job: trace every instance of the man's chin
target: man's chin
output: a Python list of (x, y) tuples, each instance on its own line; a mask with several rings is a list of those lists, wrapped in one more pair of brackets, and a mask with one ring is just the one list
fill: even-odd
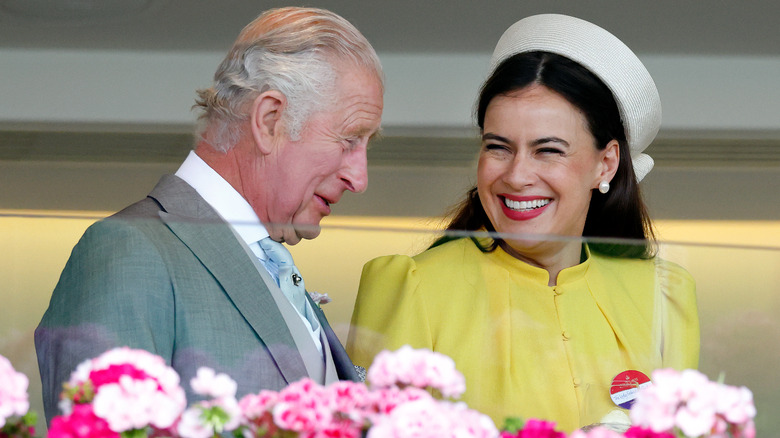
[(314, 239), (320, 234), (321, 228), (318, 224), (314, 225), (310, 224), (289, 224), (282, 226), (268, 226), (267, 229), (271, 238), (278, 241), (281, 241), (290, 245), (294, 245), (305, 239)]
[(297, 227), (295, 229), (295, 234), (299, 237), (298, 241), (305, 239), (310, 240), (318, 237), (321, 231), (321, 227), (318, 225), (308, 225), (301, 228)]

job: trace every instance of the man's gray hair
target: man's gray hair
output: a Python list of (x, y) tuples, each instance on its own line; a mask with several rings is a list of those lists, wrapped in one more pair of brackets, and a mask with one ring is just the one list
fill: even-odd
[(205, 129), (209, 130), (209, 143), (217, 150), (226, 151), (233, 147), (242, 135), (240, 123), (248, 118), (248, 106), (258, 94), (270, 90), (280, 91), (287, 99), (283, 122), (289, 136), (294, 140), (298, 139), (307, 120), (313, 113), (324, 109), (333, 96), (337, 65), (346, 62), (375, 72), (379, 81), (384, 80), (379, 58), (366, 38), (348, 21), (336, 14), (322, 9), (289, 7), (269, 10), (258, 17), (243, 29), (230, 51), (215, 73), (213, 87), (199, 90), (195, 107), (202, 109), (198, 134), (202, 136)]

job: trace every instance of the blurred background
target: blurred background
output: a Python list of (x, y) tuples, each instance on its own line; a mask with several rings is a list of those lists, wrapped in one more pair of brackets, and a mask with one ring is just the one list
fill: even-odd
[[(537, 13), (563, 13), (589, 20), (614, 33), (639, 55), (658, 85), (665, 117), (659, 136), (647, 151), (656, 161), (656, 169), (641, 183), (652, 215), (656, 219), (664, 256), (684, 265), (697, 279), (702, 320), (702, 370), (714, 379), (724, 371), (727, 383), (749, 385), (757, 395), (759, 433), (779, 429), (780, 420), (765, 413), (780, 411), (780, 272), (780, 31), (780, 2), (678, 1), (429, 1), (308, 1), (304, 4), (336, 11), (356, 25), (376, 47), (387, 74), (382, 137), (369, 151), (369, 189), (362, 195), (347, 194), (326, 221), (321, 237), (292, 248), (309, 287), (335, 297), (325, 309), (340, 334), (345, 336), (361, 268), (370, 258), (388, 253), (418, 253), (430, 242), (444, 212), (475, 182), (475, 160), (478, 143), (472, 120), (473, 103), (495, 43), (506, 28), (520, 18)], [(72, 247), (89, 224), (145, 196), (162, 174), (174, 172), (192, 145), (194, 90), (208, 86), (215, 69), (241, 28), (265, 9), (299, 3), (233, 0), (0, 0), (0, 352), (30, 377), (33, 408), (42, 413), (32, 335)]]

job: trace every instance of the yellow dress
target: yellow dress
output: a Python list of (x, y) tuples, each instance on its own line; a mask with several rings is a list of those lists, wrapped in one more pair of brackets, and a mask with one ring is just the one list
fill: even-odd
[(587, 251), (587, 261), (560, 272), (556, 287), (548, 286), (548, 272), (512, 257), (499, 248), (493, 252), (483, 253), (472, 240), (463, 238), (431, 249), (413, 257), (399, 255), (376, 258), (364, 266), (346, 349), (354, 363), (368, 368), (377, 352), (406, 345), (438, 351), (452, 357), (466, 379), (466, 392), (462, 398), (470, 407), (491, 416), (500, 428), (507, 416), (553, 420), (566, 432), (597, 421), (616, 408), (609, 395), (610, 382), (620, 372), (631, 369), (650, 375), (655, 368), (697, 368), (699, 351), (699, 331), (694, 281), (682, 267), (659, 259), (644, 260), (611, 258)]

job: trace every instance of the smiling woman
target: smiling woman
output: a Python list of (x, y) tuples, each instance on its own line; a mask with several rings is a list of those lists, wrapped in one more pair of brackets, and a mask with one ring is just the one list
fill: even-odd
[[(617, 140), (611, 140), (601, 148), (595, 147), (596, 142), (581, 111), (556, 92), (543, 85), (534, 84), (507, 95), (498, 95), (489, 101), (483, 122), (483, 145), (480, 153), (478, 173), (478, 194), (493, 229), (516, 236), (529, 235), (582, 236), (592, 191), (603, 181), (611, 181), (617, 169), (619, 153)], [(502, 241), (524, 259), (535, 265), (548, 268), (552, 287), (560, 269), (579, 263), (580, 251), (579, 242), (512, 238)]]
[[(636, 56), (613, 35), (586, 21), (559, 15), (539, 15), (519, 21), (504, 34), (494, 52), (492, 72), (479, 93), (476, 116), (482, 136), (476, 185), (453, 215), (448, 231), (488, 231), (490, 237), (469, 239), (446, 236), (418, 256), (386, 256), (371, 261), (364, 268), (347, 347), (355, 363), (366, 366), (376, 352), (409, 344), (417, 348), (427, 348), (450, 355), (466, 378), (465, 402), (501, 423), (508, 415), (552, 419), (567, 431), (598, 422), (612, 411), (627, 407), (610, 399), (610, 384), (619, 375), (649, 375), (656, 367), (695, 368), (699, 358), (699, 330), (693, 279), (683, 268), (655, 257), (653, 232), (637, 184), (652, 168), (652, 159), (641, 153), (654, 138), (660, 125), (660, 101), (652, 79)], [(593, 238), (610, 238), (613, 244), (603, 244)]]

